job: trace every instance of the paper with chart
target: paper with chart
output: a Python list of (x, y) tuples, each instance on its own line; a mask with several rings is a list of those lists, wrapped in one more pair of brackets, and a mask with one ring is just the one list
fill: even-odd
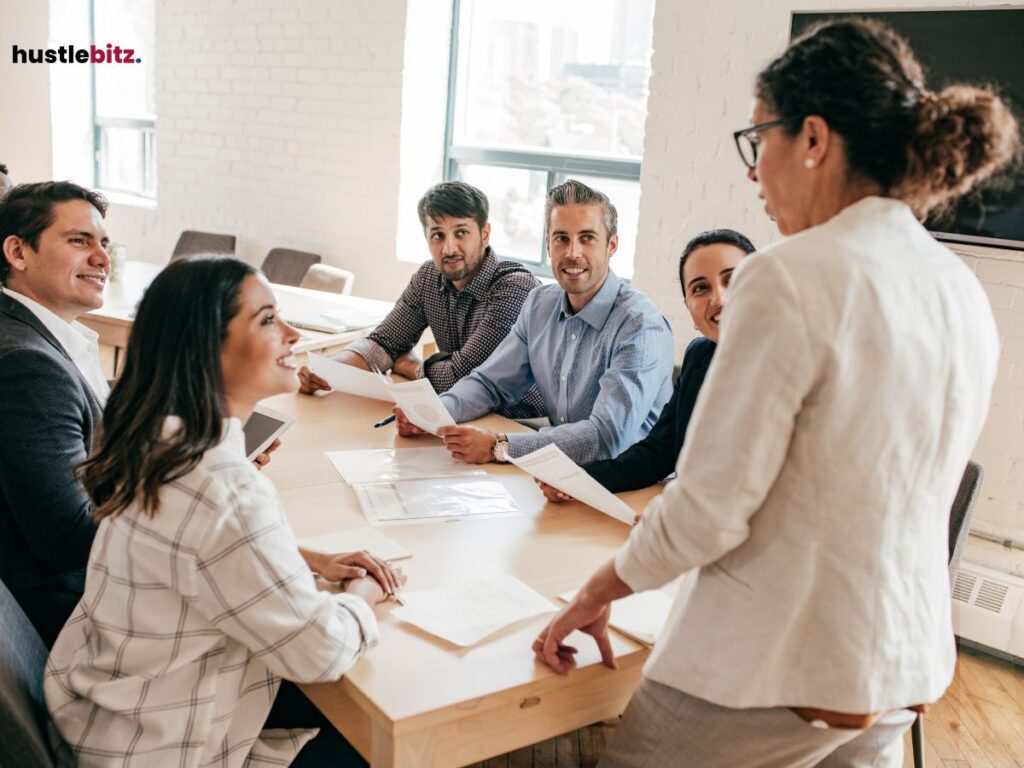
[(371, 527), (362, 527), (304, 538), (298, 542), (305, 548), (320, 552), (331, 553), (345, 553), (365, 551), (382, 560), (391, 561), (412, 557), (412, 553), (388, 537)]
[(349, 485), (444, 477), (485, 476), (486, 472), (475, 465), (456, 461), (445, 447), (425, 447), (421, 448), (407, 448), (352, 450), (328, 452), (326, 456), (336, 470)]
[(519, 509), (515, 501), (503, 484), (494, 480), (473, 476), (461, 478), (437, 478), (354, 485), (353, 489), (366, 518), (372, 523), (403, 522), (446, 517), (519, 513)]
[[(614, 601), (611, 607), (610, 625), (623, 634), (648, 646), (653, 646), (664, 628), (673, 604), (673, 598), (657, 589), (633, 594), (625, 598)], [(568, 603), (575, 597), (576, 590), (559, 594), (559, 599)]]
[(416, 426), (432, 434), (436, 434), (441, 427), (456, 425), (454, 421), (442, 403), (429, 380), (424, 378), (400, 383), (387, 382), (387, 388), (395, 403), (400, 407), (407, 418)]
[(606, 514), (629, 525), (634, 525), (634, 512), (628, 505), (605, 488), (561, 451), (559, 447), (552, 443), (530, 453), (516, 458), (510, 457), (509, 461), (541, 481)]
[(359, 396), (391, 402), (395, 401), (389, 390), (387, 379), (379, 374), (363, 370), (354, 366), (344, 364), (310, 351), (308, 355), (310, 368), (313, 373), (328, 382), (333, 390)]
[(402, 592), (406, 606), (391, 610), (391, 615), (458, 646), (466, 647), (474, 645), (497, 631), (524, 619), (555, 611), (556, 606), (521, 581), (512, 576), (505, 575), (454, 587)]

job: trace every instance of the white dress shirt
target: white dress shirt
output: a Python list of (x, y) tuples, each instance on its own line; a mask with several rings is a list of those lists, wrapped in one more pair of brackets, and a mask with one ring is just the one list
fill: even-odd
[(100, 364), (97, 333), (79, 322), (69, 323), (36, 301), (7, 287), (2, 287), (1, 291), (30, 310), (63, 347), (91, 387), (101, 405), (105, 404), (110, 392), (109, 384)]
[(952, 679), (955, 659), (947, 565), (949, 508), (987, 413), (999, 352), (997, 331), (987, 297), (973, 274), (956, 255), (933, 240), (902, 202), (870, 196), (848, 207), (830, 220), (746, 258), (734, 278), (717, 353), (697, 402), (674, 480), (650, 506), (615, 560), (618, 574), (635, 591), (660, 586), (682, 572), (698, 569), (693, 593), (678, 602), (645, 670), (649, 678), (720, 705), (732, 707), (806, 706), (858, 714), (938, 700)]
[[(241, 766), (289, 764), (312, 732), (261, 731), (282, 678), (307, 683), (337, 680), (378, 637), (374, 613), (361, 597), (320, 593), (284, 517), (276, 488), (246, 459), (241, 421), (228, 419), (224, 441), (206, 452), (194, 470), (161, 488), (159, 510), (151, 517), (134, 504), (121, 515), (101, 521), (89, 558), (85, 594), (57, 640), (46, 665), (43, 691), (54, 723), (81, 766)], [(181, 423), (169, 418), (169, 429)]]

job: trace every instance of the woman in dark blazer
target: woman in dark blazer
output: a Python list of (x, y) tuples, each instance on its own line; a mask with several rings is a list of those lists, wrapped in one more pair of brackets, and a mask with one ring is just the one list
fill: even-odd
[[(687, 243), (680, 258), (679, 271), (684, 301), (696, 328), (703, 335), (689, 344), (671, 397), (648, 436), (614, 458), (585, 464), (583, 468), (609, 490), (615, 493), (643, 488), (661, 481), (674, 471), (694, 405), (715, 351), (719, 335), (719, 325), (733, 271), (741, 259), (756, 249), (744, 235), (729, 229), (715, 229), (702, 232)], [(547, 498), (554, 502), (568, 500), (569, 496), (543, 483), (539, 483)]]

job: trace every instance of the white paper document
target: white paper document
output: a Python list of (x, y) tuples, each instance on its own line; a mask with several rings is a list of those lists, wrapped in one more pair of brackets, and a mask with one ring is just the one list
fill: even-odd
[(515, 458), (509, 457), (509, 461), (539, 480), (608, 515), (629, 525), (634, 525), (634, 512), (628, 505), (605, 488), (561, 451), (559, 447), (552, 443), (528, 454)]
[[(653, 646), (660, 635), (667, 621), (673, 602), (673, 598), (658, 590), (652, 590), (636, 593), (612, 603), (610, 625), (623, 634), (645, 645)], [(574, 597), (577, 591), (571, 591), (559, 595), (559, 599), (569, 603)]]
[(456, 461), (445, 447), (354, 450), (329, 452), (325, 455), (344, 480), (351, 485), (446, 477), (484, 476), (486, 472), (475, 465)]
[(472, 646), (496, 632), (521, 620), (555, 611), (556, 606), (514, 576), (500, 576), (457, 587), (402, 592), (406, 605), (392, 610), (391, 615), (458, 646)]
[(391, 402), (395, 401), (389, 390), (388, 382), (384, 376), (341, 363), (321, 355), (310, 352), (308, 356), (310, 368), (313, 373), (328, 382), (333, 390), (359, 396)]
[(463, 478), (439, 478), (354, 485), (353, 489), (365, 515), (371, 523), (381, 522), (408, 521), (435, 518), (520, 512), (516, 502), (501, 482), (484, 478), (467, 477)]
[(366, 526), (304, 538), (299, 543), (305, 548), (324, 553), (350, 553), (364, 550), (382, 560), (391, 561), (412, 557), (412, 553), (388, 537), (371, 527)]
[(441, 427), (456, 425), (454, 421), (442, 403), (429, 380), (424, 378), (400, 383), (388, 382), (387, 387), (390, 395), (406, 416), (414, 425), (432, 434), (436, 434)]

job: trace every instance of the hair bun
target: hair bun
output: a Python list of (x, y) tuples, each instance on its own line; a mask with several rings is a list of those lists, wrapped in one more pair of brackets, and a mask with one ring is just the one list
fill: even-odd
[(1020, 146), (1019, 127), (1007, 104), (991, 89), (966, 85), (951, 85), (938, 92), (923, 90), (918, 101), (916, 121), (908, 150), (907, 172), (896, 194), (913, 203), (920, 214), (925, 214), (966, 193), (980, 181), (1014, 161)]

